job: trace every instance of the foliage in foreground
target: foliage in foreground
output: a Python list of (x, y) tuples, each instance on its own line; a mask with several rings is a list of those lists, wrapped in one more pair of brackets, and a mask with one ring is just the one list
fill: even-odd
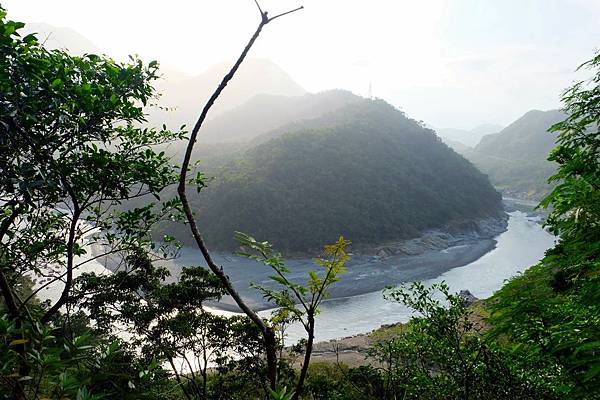
[[(146, 65), (137, 59), (121, 64), (107, 58), (89, 54), (77, 58), (61, 50), (47, 51), (33, 35), (20, 36), (21, 23), (8, 20), (5, 11), (0, 8), (0, 242), (0, 289), (2, 297), (0, 356), (0, 395), (20, 400), (41, 397), (89, 399), (112, 395), (121, 398), (141, 398), (143, 392), (151, 396), (153, 383), (140, 375), (152, 362), (138, 358), (133, 350), (122, 348), (119, 342), (109, 341), (73, 327), (74, 320), (68, 307), (77, 271), (90, 263), (89, 246), (96, 245), (108, 254), (151, 253), (155, 247), (149, 235), (149, 227), (162, 218), (167, 218), (177, 211), (177, 201), (167, 201), (161, 206), (150, 202), (143, 207), (123, 211), (118, 205), (130, 198), (147, 196), (153, 199), (178, 176), (166, 155), (154, 151), (153, 147), (184, 137), (182, 132), (140, 128), (145, 119), (143, 107), (154, 99), (154, 90), (151, 83), (156, 78), (158, 66), (155, 62)], [(35, 298), (38, 291), (53, 284), (59, 293), (51, 301), (41, 303)], [(37, 284), (35, 291), (22, 289), (28, 279)]]
[[(173, 237), (165, 237), (159, 247), (150, 236), (153, 225), (164, 219), (177, 220), (182, 216), (178, 198), (157, 203), (164, 188), (176, 182), (180, 171), (163, 152), (155, 152), (156, 147), (184, 137), (184, 132), (141, 128), (145, 121), (144, 107), (156, 96), (151, 83), (157, 77), (157, 63), (144, 64), (135, 58), (128, 64), (119, 64), (108, 58), (94, 55), (75, 57), (61, 50), (47, 51), (32, 34), (21, 38), (19, 30), (24, 24), (6, 20), (6, 13), (0, 9), (0, 161), (2, 169), (0, 184), (0, 277), (3, 362), (0, 367), (0, 395), (21, 400), (40, 397), (67, 398), (166, 398), (178, 391), (186, 398), (263, 398), (269, 396), (265, 367), (265, 342), (247, 318), (222, 318), (205, 310), (204, 302), (218, 300), (226, 291), (217, 277), (200, 266), (187, 268), (170, 284), (169, 272), (155, 263), (171, 254)], [(327, 247), (321, 263), (326, 275), (312, 274), (304, 293), (312, 295), (306, 314), (309, 337), (314, 331), (314, 314), (344, 266), (346, 242), (341, 239), (336, 245)], [(305, 366), (297, 380), (294, 371), (281, 362), (277, 371), (282, 385), (296, 386), (294, 391), (277, 395), (299, 397), (309, 362), (312, 337), (305, 348)], [(87, 272), (77, 276), (99, 257), (105, 259), (113, 273)], [(59, 290), (58, 298), (39, 304), (35, 295), (52, 284)], [(281, 297), (291, 288), (298, 293), (304, 287), (277, 280), (284, 286)], [(203, 186), (202, 174), (195, 176), (199, 191)], [(30, 278), (38, 287), (33, 291), (25, 285)], [(143, 201), (143, 206), (131, 207), (131, 199)], [(285, 271), (280, 257), (280, 272)]]
[(369, 352), (370, 365), (352, 369), (342, 365), (328, 364), (317, 364), (312, 366), (306, 388), (315, 399), (428, 399), (549, 399), (558, 398), (555, 393), (544, 386), (546, 370), (536, 370), (524, 360), (506, 350), (496, 342), (483, 334), (481, 322), (476, 321), (464, 298), (456, 294), (451, 294), (444, 283), (426, 287), (418, 282), (410, 286), (393, 289), (387, 292), (387, 297), (413, 309), (417, 313), (396, 337), (379, 339)]
[(346, 270), (345, 266), (348, 259), (347, 248), (350, 242), (340, 236), (334, 244), (325, 246), (322, 256), (314, 261), (321, 268), (320, 272), (310, 270), (308, 282), (304, 285), (293, 282), (288, 276), (291, 271), (285, 266), (284, 259), (280, 253), (275, 253), (268, 242), (260, 242), (245, 234), (238, 232), (235, 237), (243, 247), (252, 252), (240, 254), (263, 263), (272, 269), (275, 274), (269, 278), (280, 285), (281, 289), (274, 290), (261, 285), (252, 284), (254, 287), (261, 291), (266, 299), (274, 303), (277, 309), (271, 320), (280, 327), (281, 339), (283, 345), (285, 332), (283, 327), (292, 323), (300, 323), (308, 336), (303, 344), (304, 354), (298, 380), (293, 394), (278, 393), (274, 396), (289, 396), (296, 400), (302, 393), (310, 362), (315, 335), (316, 319), (321, 304), (329, 295), (329, 290)]
[(595, 72), (591, 79), (576, 83), (563, 94), (567, 119), (551, 127), (552, 131), (559, 134), (557, 147), (551, 152), (549, 159), (559, 164), (557, 173), (549, 180), (558, 184), (541, 205), (552, 209), (545, 225), (561, 239), (540, 263), (502, 288), (494, 298), (494, 314), (495, 335), (519, 352), (535, 362), (554, 366), (556, 373), (548, 377), (548, 383), (570, 398), (592, 399), (600, 398), (600, 162), (600, 53), (582, 66)]

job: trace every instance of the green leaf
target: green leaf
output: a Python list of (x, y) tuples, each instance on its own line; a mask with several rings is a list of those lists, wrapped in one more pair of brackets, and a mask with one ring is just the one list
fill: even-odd
[(8, 345), (12, 347), (28, 343), (30, 341), (27, 339), (18, 339), (11, 341)]
[(275, 275), (271, 275), (273, 276), (269, 276), (270, 279), (276, 282), (285, 287), (289, 287), (288, 283), (285, 278)]

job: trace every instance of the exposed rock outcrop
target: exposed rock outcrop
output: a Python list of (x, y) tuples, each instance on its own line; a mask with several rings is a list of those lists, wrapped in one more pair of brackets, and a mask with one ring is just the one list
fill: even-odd
[(490, 239), (505, 231), (507, 227), (508, 216), (505, 213), (497, 217), (466, 221), (450, 224), (442, 229), (425, 231), (421, 237), (397, 242), (389, 243), (371, 248), (361, 249), (363, 254), (371, 254), (381, 258), (384, 258), (397, 255), (417, 256), (433, 250), (444, 250), (454, 246), (458, 246), (474, 240), (485, 239)]

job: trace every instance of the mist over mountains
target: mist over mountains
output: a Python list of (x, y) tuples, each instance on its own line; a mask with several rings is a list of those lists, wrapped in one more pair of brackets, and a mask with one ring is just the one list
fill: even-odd
[(94, 43), (82, 35), (70, 28), (62, 27), (58, 27), (44, 23), (28, 23), (22, 30), (24, 34), (36, 34), (40, 42), (48, 49), (63, 49), (74, 55), (82, 55), (86, 53), (101, 54), (102, 50)]
[[(165, 124), (173, 128), (178, 128), (182, 125), (193, 126), (201, 109), (221, 80), (231, 67), (229, 61), (210, 66), (203, 74), (190, 76), (171, 68), (161, 68), (163, 77), (154, 83), (160, 96), (155, 106), (150, 108), (148, 117), (149, 123), (160, 125)], [(248, 58), (241, 66), (236, 74), (234, 85), (230, 85), (222, 94), (211, 111), (211, 118), (221, 113), (239, 106), (257, 95), (286, 96), (300, 96), (308, 93), (284, 71), (272, 61), (264, 59)], [(46, 47), (53, 49), (64, 49), (75, 55), (82, 55), (86, 53), (101, 54), (105, 52), (82, 35), (69, 28), (58, 27), (43, 23), (26, 24), (25, 33), (36, 33), (40, 41), (45, 43)]]
[[(158, 93), (162, 93), (159, 104), (167, 110), (154, 109), (150, 116), (149, 121), (158, 124), (165, 123), (169, 126), (178, 127), (184, 124), (191, 128), (198, 117), (200, 111), (225, 74), (229, 71), (230, 63), (222, 63), (213, 66), (202, 74), (196, 76), (173, 79), (167, 74), (157, 84)], [(250, 99), (258, 95), (283, 96), (298, 96), (306, 94), (306, 91), (278, 66), (269, 60), (248, 58), (240, 67), (235, 77), (235, 84), (229, 85), (219, 98), (211, 112), (211, 118), (241, 105)]]
[(441, 138), (450, 145), (457, 146), (460, 148), (471, 147), (476, 146), (485, 135), (496, 133), (500, 131), (503, 127), (497, 124), (481, 124), (469, 130), (452, 128), (435, 128), (436, 131)]
[(215, 117), (206, 123), (200, 138), (201, 142), (219, 143), (252, 140), (265, 133), (290, 123), (315, 118), (350, 104), (360, 101), (361, 97), (344, 90), (331, 90), (315, 94), (307, 93), (297, 96), (261, 94), (255, 96), (238, 107)]

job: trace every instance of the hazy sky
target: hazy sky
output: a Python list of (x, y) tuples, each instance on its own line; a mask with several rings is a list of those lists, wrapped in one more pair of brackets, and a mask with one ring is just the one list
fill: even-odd
[[(268, 25), (252, 51), (252, 56), (272, 59), (310, 92), (340, 87), (366, 96), (371, 81), (373, 94), (406, 111), (408, 115), (437, 127), (469, 128), (482, 123), (507, 124), (530, 109), (558, 108), (560, 92), (575, 78), (574, 69), (600, 48), (600, 0), (261, 0), (262, 7), (273, 14), (304, 4), (305, 9)], [(26, 22), (41, 22), (71, 28), (88, 38), (106, 53), (116, 58), (135, 53), (146, 59), (158, 59), (163, 66), (194, 74), (200, 73), (210, 65), (236, 57), (258, 24), (258, 14), (253, 0), (102, 0), (3, 0), (2, 5), (9, 11), (9, 17)]]

